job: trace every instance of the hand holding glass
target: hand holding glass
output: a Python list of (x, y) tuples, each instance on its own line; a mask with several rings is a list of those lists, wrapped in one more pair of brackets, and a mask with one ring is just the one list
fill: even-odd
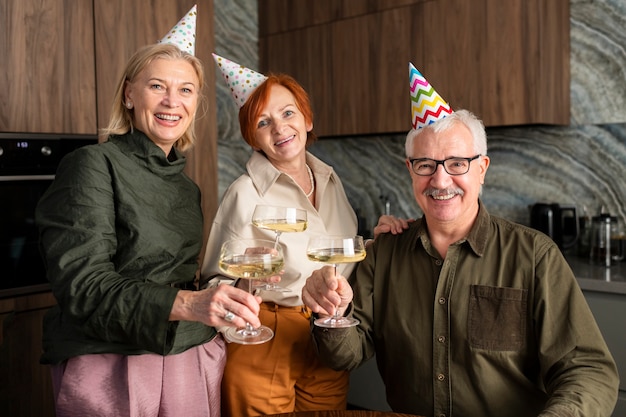
[[(297, 208), (263, 205), (256, 205), (252, 219), (253, 225), (261, 229), (273, 230), (276, 234), (275, 245), (278, 246), (280, 235), (284, 232), (301, 232), (307, 229), (307, 210)], [(267, 291), (290, 292), (291, 290), (277, 285), (273, 283), (265, 283), (256, 287)]]
[[(252, 280), (269, 277), (278, 274), (284, 267), (283, 247), (270, 240), (252, 239), (235, 239), (224, 243), (221, 248), (219, 260), (219, 268), (225, 275), (248, 280), (248, 291), (252, 292)], [(272, 330), (265, 326), (261, 326), (255, 329), (247, 322), (245, 327), (241, 329), (230, 328), (225, 332), (226, 336), (230, 341), (242, 344), (259, 344), (270, 340), (273, 336)]]
[[(307, 255), (309, 260), (323, 263), (334, 266), (336, 275), (336, 264), (343, 263), (359, 262), (365, 259), (366, 253), (362, 236), (345, 237), (343, 236), (319, 236), (310, 239), (307, 249)], [(342, 328), (354, 326), (360, 323), (355, 318), (340, 317), (338, 308), (336, 308), (333, 316), (326, 318), (320, 318), (314, 321), (315, 325), (322, 327), (335, 328)]]

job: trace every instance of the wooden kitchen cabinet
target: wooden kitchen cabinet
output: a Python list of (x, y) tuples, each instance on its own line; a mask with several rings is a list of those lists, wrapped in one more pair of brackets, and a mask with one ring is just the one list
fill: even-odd
[(0, 49), (0, 88), (2, 99), (0, 103), (0, 132), (27, 132), (96, 134), (96, 78), (94, 52), (93, 5), (91, 1), (75, 0), (3, 0), (0, 4)]
[(315, 131), (320, 136), (405, 133), (410, 129), (410, 102), (408, 84), (408, 63), (412, 61), (453, 108), (467, 108), (479, 116), (487, 126), (535, 124), (569, 124), (569, 0), (515, 0), (503, 2), (499, 0), (408, 0), (360, 2), (340, 0), (331, 4), (325, 1), (306, 3), (281, 0), (259, 0), (259, 52), (261, 72), (285, 72), (295, 77), (311, 95), (315, 113)]
[(37, 416), (41, 417), (54, 416), (54, 401), (49, 367), (39, 364), (42, 348), (42, 319), (48, 309), (56, 303), (50, 292), (0, 299), (0, 416), (23, 417)]

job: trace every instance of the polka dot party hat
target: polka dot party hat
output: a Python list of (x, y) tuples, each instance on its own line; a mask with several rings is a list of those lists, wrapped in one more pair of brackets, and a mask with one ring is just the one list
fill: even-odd
[(410, 94), (411, 98), (411, 107), (412, 125), (413, 129), (417, 130), (427, 126), (445, 117), (453, 112), (451, 108), (434, 89), (421, 73), (416, 69), (412, 63), (409, 63)]
[(174, 45), (183, 51), (195, 56), (196, 19), (197, 13), (197, 5), (194, 5), (167, 34), (158, 43), (165, 43)]
[(243, 106), (252, 92), (268, 78), (261, 74), (213, 53), (213, 58), (220, 69), (224, 79), (230, 90), (233, 98), (240, 109)]

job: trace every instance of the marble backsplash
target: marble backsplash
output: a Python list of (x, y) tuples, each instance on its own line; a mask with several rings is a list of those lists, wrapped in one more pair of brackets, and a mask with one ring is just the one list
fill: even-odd
[[(626, 224), (626, 31), (614, 29), (626, 27), (626, 2), (622, 0), (571, 0), (571, 122), (565, 127), (533, 126), (488, 129), (488, 151), (491, 161), (483, 190), (482, 198), (491, 213), (525, 224), (529, 223), (529, 206), (536, 202), (575, 204), (581, 212), (585, 207), (591, 216), (597, 214), (602, 207)], [(409, 175), (404, 164), (404, 135), (327, 138), (321, 139), (309, 150), (334, 167), (342, 180), (350, 200), (362, 221), (362, 230), (366, 235), (373, 228), (379, 215), (386, 212), (402, 217), (415, 217), (421, 214), (412, 194)], [(214, 0), (216, 53), (254, 69), (258, 68), (257, 36), (258, 32), (257, 2), (249, 0)], [(251, 151), (240, 136), (236, 108), (220, 75), (217, 80), (218, 132), (218, 168), (220, 196), (232, 181), (243, 172)]]

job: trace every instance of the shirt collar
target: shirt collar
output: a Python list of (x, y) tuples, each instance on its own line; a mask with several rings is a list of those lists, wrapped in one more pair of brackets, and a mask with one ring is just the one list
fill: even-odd
[[(487, 243), (490, 221), (490, 215), (480, 199), (479, 200), (479, 210), (476, 218), (468, 235), (464, 240), (468, 243), (473, 252), (479, 257), (484, 254)], [(417, 241), (420, 241), (424, 247), (430, 247), (430, 240), (427, 231), (426, 218), (423, 216), (419, 226)]]
[[(247, 172), (260, 195), (265, 195), (272, 186), (282, 177), (286, 180), (293, 181), (290, 177), (277, 169), (264, 155), (255, 150), (246, 165)], [(324, 190), (329, 181), (336, 181), (336, 175), (332, 167), (329, 166), (307, 151), (306, 156), (306, 162), (315, 174), (316, 188), (318, 192)]]
[(484, 254), (488, 238), (490, 223), (490, 215), (480, 199), (479, 200), (479, 211), (474, 223), (467, 237), (467, 240), (470, 246), (477, 256), (481, 256)]

